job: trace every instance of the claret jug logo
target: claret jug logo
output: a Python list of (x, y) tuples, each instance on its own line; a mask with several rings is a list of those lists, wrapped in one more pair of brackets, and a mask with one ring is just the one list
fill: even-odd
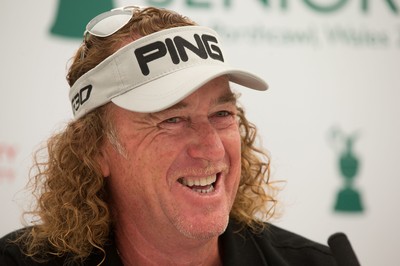
[(354, 150), (354, 144), (358, 137), (358, 134), (346, 135), (339, 129), (336, 128), (331, 131), (331, 139), (338, 156), (337, 164), (342, 178), (343, 185), (336, 197), (336, 201), (333, 209), (338, 212), (363, 212), (364, 208), (360, 192), (356, 189), (355, 182), (360, 166), (360, 160)]

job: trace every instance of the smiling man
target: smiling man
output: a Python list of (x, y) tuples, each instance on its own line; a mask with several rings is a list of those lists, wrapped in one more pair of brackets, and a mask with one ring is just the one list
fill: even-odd
[[(110, 193), (115, 196), (112, 204), (116, 217), (115, 234), (121, 245), (120, 250), (122, 254), (135, 254), (145, 260), (149, 256), (160, 264), (164, 262), (165, 254), (158, 254), (162, 250), (166, 250), (175, 257), (171, 263), (183, 264), (189, 262), (197, 265), (210, 259), (206, 265), (218, 264), (218, 236), (225, 231), (240, 179), (240, 138), (236, 116), (237, 112), (234, 97), (230, 91), (227, 78), (221, 77), (209, 82), (177, 104), (166, 110), (151, 114), (136, 113), (115, 106), (110, 108), (111, 118), (124, 151), (119, 153), (110, 142), (105, 144), (100, 165), (104, 176), (108, 176)], [(138, 258), (132, 260), (127, 256), (126, 261), (133, 265)], [(188, 247), (196, 252), (183, 252)]]
[(74, 118), (63, 131), (50, 138), (47, 144), (47, 160), (36, 160), (36, 172), (31, 181), (38, 200), (35, 210), (28, 212), (38, 218), (32, 225), (3, 237), (0, 241), (0, 265), (308, 265), (336, 265), (328, 248), (270, 224), (266, 221), (273, 216), (275, 203), (274, 190), (269, 181), (269, 157), (254, 145), (257, 130), (246, 118), (230, 85), (235, 83), (248, 88), (263, 91), (269, 87), (262, 79), (248, 72), (231, 67), (226, 61), (217, 33), (209, 28), (198, 26), (188, 18), (168, 10), (153, 8), (126, 7), (101, 14), (88, 24), (83, 43), (77, 52), (69, 71), (70, 97)]

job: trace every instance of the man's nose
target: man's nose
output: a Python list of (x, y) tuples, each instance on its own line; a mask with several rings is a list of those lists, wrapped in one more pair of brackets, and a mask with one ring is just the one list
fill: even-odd
[(194, 158), (204, 159), (208, 161), (218, 161), (223, 159), (225, 155), (225, 149), (219, 133), (210, 123), (202, 123), (193, 128), (193, 138), (189, 145), (188, 150), (188, 155)]

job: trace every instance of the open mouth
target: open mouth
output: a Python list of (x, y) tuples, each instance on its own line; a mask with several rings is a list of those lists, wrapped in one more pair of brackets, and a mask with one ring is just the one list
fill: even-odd
[(215, 185), (220, 175), (219, 173), (216, 174), (204, 177), (182, 177), (178, 179), (178, 182), (183, 185), (195, 192), (204, 194), (213, 192), (215, 189)]

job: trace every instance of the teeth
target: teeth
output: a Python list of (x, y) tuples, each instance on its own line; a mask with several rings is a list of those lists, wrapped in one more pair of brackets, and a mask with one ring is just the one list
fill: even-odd
[(210, 185), (215, 182), (217, 178), (216, 175), (216, 174), (206, 177), (198, 178), (181, 178), (181, 182), (182, 184), (190, 187), (195, 186), (206, 186)]
[(192, 190), (199, 193), (208, 193), (214, 191), (214, 188), (211, 184), (208, 189), (199, 189), (193, 188)]
[(203, 186), (207, 185), (208, 178), (204, 179), (201, 179), (199, 183), (201, 183), (198, 185)]

